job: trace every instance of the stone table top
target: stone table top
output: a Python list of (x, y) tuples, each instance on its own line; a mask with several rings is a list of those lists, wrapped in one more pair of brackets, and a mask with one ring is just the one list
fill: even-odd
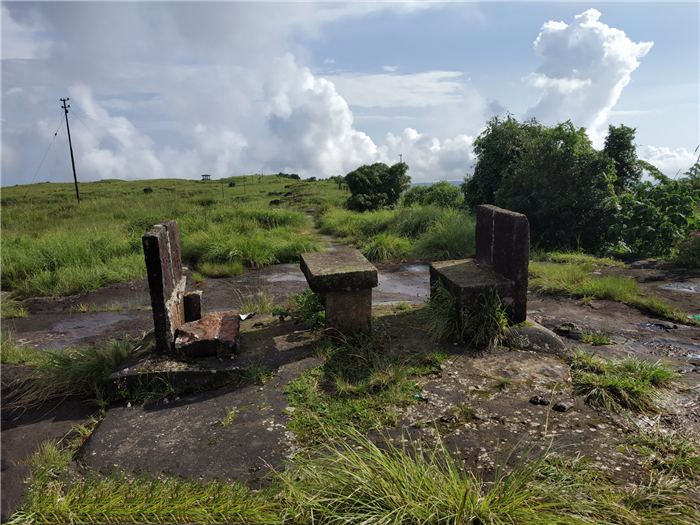
[(378, 286), (378, 278), (377, 269), (356, 249), (344, 249), (321, 252), (302, 254), (300, 266), (312, 291), (320, 293), (350, 291), (370, 288)]

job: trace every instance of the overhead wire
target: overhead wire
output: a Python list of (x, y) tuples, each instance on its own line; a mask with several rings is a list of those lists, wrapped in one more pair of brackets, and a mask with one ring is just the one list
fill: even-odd
[(38, 168), (35, 173), (34, 177), (32, 181), (27, 189), (23, 198), (27, 198), (26, 197), (37, 176), (40, 169), (43, 164), (45, 159), (55, 140), (59, 130), (62, 125), (62, 120), (63, 116), (61, 116), (61, 119), (54, 135), (50, 144), (46, 151)]
[[(204, 139), (200, 137), (195, 137), (169, 131), (150, 129), (156, 133), (166, 134), (185, 138), (197, 142), (209, 142), (215, 144), (220, 144), (220, 145), (237, 147), (238, 145), (228, 142), (217, 141), (209, 139)], [(125, 129), (133, 129), (130, 127), (117, 124), (110, 120), (90, 115), (80, 108), (78, 107), (84, 116), (94, 121), (100, 121), (109, 123), (113, 126)], [(132, 123), (131, 126), (135, 129), (140, 131), (141, 130)], [(72, 104), (76, 106), (78, 105)]]
[[(100, 139), (85, 123), (74, 111), (73, 114), (85, 127), (89, 131), (93, 134), (98, 141), (105, 149), (109, 150), (108, 146), (103, 143)], [(134, 177), (138, 177), (118, 156), (113, 154), (114, 158), (120, 162), (124, 167), (134, 175)], [(124, 147), (125, 151), (129, 150), (117, 139), (110, 134), (105, 130), (103, 130), (121, 145)], [(146, 166), (153, 171), (151, 167), (147, 165)], [(138, 157), (136, 157), (139, 161)]]
[[(94, 118), (90, 116), (75, 103), (72, 105), (82, 112), (85, 117), (91, 120), (104, 132), (123, 147), (125, 151), (132, 155), (136, 159), (138, 160), (151, 170), (157, 177), (157, 174), (154, 169), (150, 166), (142, 159), (132, 152), (117, 138), (108, 131), (103, 128), (96, 122)], [(117, 126), (126, 129), (132, 129), (125, 126)], [(74, 112), (75, 116), (80, 119), (78, 115)], [(85, 123), (81, 121), (86, 127), (88, 126)], [(114, 124), (110, 121), (105, 121), (111, 123), (109, 124)], [(134, 129), (139, 130), (132, 125)]]

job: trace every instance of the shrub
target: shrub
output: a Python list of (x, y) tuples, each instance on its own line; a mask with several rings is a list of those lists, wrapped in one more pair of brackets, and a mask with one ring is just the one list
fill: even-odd
[(436, 221), (433, 227), (418, 238), (414, 245), (412, 253), (416, 258), (436, 261), (466, 258), (472, 256), (475, 250), (475, 228), (476, 224), (473, 216), (465, 212), (449, 211)]
[(347, 201), (348, 209), (359, 211), (377, 210), (381, 207), (395, 205), (404, 191), (408, 188), (411, 179), (406, 173), (409, 168), (406, 163), (400, 162), (390, 167), (382, 163), (377, 163), (370, 165), (364, 165), (347, 174), (346, 179), (348, 187), (352, 194)]
[(700, 196), (700, 190), (695, 190), (685, 181), (671, 181), (654, 185), (648, 181), (636, 186), (633, 191), (623, 194), (620, 199), (621, 211), (617, 215), (615, 223), (608, 228), (608, 237), (611, 242), (623, 241), (630, 250), (658, 256), (669, 255), (686, 232), (700, 226), (700, 222), (695, 216), (695, 207)]
[(433, 205), (443, 208), (457, 208), (462, 204), (463, 198), (459, 188), (445, 181), (441, 181), (430, 186), (417, 186), (409, 190), (404, 197), (404, 206), (411, 206), (414, 204), (418, 204), (422, 206)]
[(681, 242), (676, 260), (679, 263), (691, 268), (700, 268), (700, 231), (696, 232), (691, 232), (688, 240)]
[(525, 214), (529, 220), (532, 243), (546, 249), (567, 248), (579, 248), (594, 252), (603, 248), (609, 226), (612, 222), (617, 208), (617, 201), (612, 184), (615, 179), (614, 162), (604, 153), (593, 150), (584, 128), (575, 129), (569, 121), (552, 128), (542, 128), (524, 139), (519, 153), (511, 163), (510, 172), (504, 179), (495, 196), (495, 204), (503, 208)]
[(360, 252), (370, 261), (404, 260), (411, 248), (409, 241), (405, 239), (389, 233), (381, 233), (373, 238), (370, 242), (360, 249)]

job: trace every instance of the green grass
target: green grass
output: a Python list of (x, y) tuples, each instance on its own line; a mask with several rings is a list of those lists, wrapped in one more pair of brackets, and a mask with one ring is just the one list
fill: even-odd
[(319, 351), (326, 358), (323, 366), (304, 372), (299, 379), (289, 384), (285, 391), (289, 399), (289, 405), (297, 408), (288, 427), (298, 433), (302, 443), (311, 444), (323, 440), (328, 433), (337, 433), (348, 427), (363, 432), (396, 426), (398, 415), (390, 406), (407, 406), (416, 402), (414, 395), (421, 391), (415, 380), (418, 376), (440, 372), (439, 366), (445, 358), (444, 354), (418, 352), (405, 355), (389, 355), (384, 352), (381, 334), (375, 335), (369, 333), (354, 336), (339, 345), (326, 341)]
[(89, 395), (100, 401), (103, 397), (108, 379), (118, 364), (128, 356), (132, 349), (132, 342), (129, 337), (121, 341), (113, 340), (104, 348), (84, 347), (70, 347), (63, 350), (42, 352), (42, 357), (36, 364), (36, 368), (26, 379), (26, 388), (22, 388), (17, 398), (12, 400), (21, 406), (30, 407), (38, 405), (49, 399), (65, 397), (73, 395)]
[(625, 263), (609, 257), (600, 257), (580, 252), (549, 252), (533, 248), (530, 253), (530, 259), (535, 262), (551, 262), (561, 264), (569, 263), (574, 264), (591, 263), (598, 266), (609, 266), (624, 267)]
[(416, 239), (412, 253), (415, 258), (436, 261), (468, 258), (473, 256), (475, 251), (475, 231), (476, 223), (473, 216), (456, 210), (445, 210), (444, 215), (426, 232)]
[(613, 345), (617, 343), (609, 337), (610, 333), (605, 330), (601, 331), (583, 331), (581, 335), (581, 342), (594, 346)]
[(16, 337), (12, 332), (2, 331), (0, 335), (0, 362), (3, 364), (8, 364), (30, 366), (37, 366), (45, 361), (45, 353), (22, 345), (17, 341)]
[(321, 233), (336, 235), (347, 242), (358, 246), (366, 257), (373, 261), (398, 260), (413, 258), (428, 260), (442, 260), (464, 258), (473, 255), (475, 247), (475, 218), (466, 212), (429, 206), (423, 207), (416, 206), (371, 212), (357, 213), (344, 209), (329, 207), (315, 219)]
[(360, 248), (360, 252), (371, 262), (380, 261), (397, 261), (405, 260), (409, 253), (411, 248), (410, 242), (406, 239), (393, 234), (385, 233), (380, 233), (372, 238), (367, 244)]
[(482, 295), (474, 304), (463, 307), (460, 313), (457, 308), (457, 299), (443, 286), (440, 281), (431, 290), (430, 299), (427, 306), (419, 314), (425, 326), (431, 341), (436, 342), (451, 340), (465, 341), (478, 347), (490, 348), (502, 342), (505, 338), (508, 321), (504, 308), (495, 292), (488, 296)]
[[(168, 179), (141, 181), (103, 181), (81, 184), (82, 201), (78, 206), (68, 184), (36, 184), (31, 186), (2, 188), (3, 227), (1, 233), (2, 290), (11, 291), (13, 300), (41, 296), (62, 296), (86, 292), (111, 284), (146, 276), (141, 237), (150, 226), (167, 219), (178, 220), (184, 262), (203, 275), (211, 277), (236, 275), (244, 268), (253, 268), (280, 262), (297, 262), (300, 253), (320, 250), (321, 246), (312, 231), (312, 220), (294, 207), (304, 208), (319, 200), (339, 204), (345, 196), (333, 182), (295, 183), (272, 175), (247, 182), (246, 194), (241, 184), (231, 188), (225, 187), (222, 200), (220, 184)], [(291, 192), (298, 198), (282, 205), (282, 209), (270, 208), (268, 193)], [(154, 190), (150, 195), (142, 193), (146, 185)]]
[(629, 437), (634, 449), (646, 456), (648, 466), (663, 472), (669, 472), (678, 476), (700, 480), (700, 443), (683, 436), (674, 430), (665, 430), (661, 432), (658, 428), (648, 432), (638, 431), (638, 433)]
[(0, 319), (27, 318), (29, 315), (28, 311), (24, 305), (19, 302), (9, 298), (7, 297), (0, 299)]
[(553, 295), (564, 295), (589, 300), (593, 298), (622, 302), (656, 317), (667, 319), (682, 324), (700, 326), (698, 322), (656, 297), (641, 297), (642, 292), (637, 282), (632, 277), (606, 276), (592, 275), (597, 265), (592, 261), (586, 261), (567, 264), (546, 264), (534, 262), (530, 263), (529, 274), (531, 290), (538, 293)]
[(478, 347), (492, 348), (501, 343), (505, 338), (509, 322), (504, 308), (497, 294), (494, 289), (490, 295), (483, 295), (478, 298), (475, 304), (470, 305), (464, 315), (463, 326), (463, 338), (470, 343)]
[(584, 396), (587, 403), (610, 410), (620, 411), (629, 410), (646, 413), (658, 411), (657, 401), (663, 390), (679, 379), (679, 375), (660, 362), (654, 363), (632, 356), (619, 360), (606, 360), (596, 355), (578, 351), (574, 356), (572, 367), (572, 376), (575, 394)]
[(457, 300), (443, 285), (439, 281), (431, 291), (429, 301), (426, 307), (419, 311), (419, 315), (424, 323), (429, 336), (429, 340), (433, 342), (440, 342), (453, 339), (461, 340), (463, 333), (461, 329), (459, 315), (457, 308)]
[(11, 517), (10, 524), (101, 523), (276, 523), (278, 504), (264, 494), (253, 494), (241, 483), (230, 483), (214, 480), (206, 483), (147, 473), (136, 475), (126, 472), (117, 472), (105, 478), (90, 474), (80, 479), (70, 479), (67, 470), (68, 464), (72, 458), (70, 449), (62, 449), (54, 443), (47, 443), (31, 461), (33, 491), (29, 491), (23, 507)]
[(271, 487), (254, 493), (238, 482), (213, 481), (201, 482), (155, 473), (135, 474), (117, 469), (105, 478), (90, 473), (73, 475), (69, 468), (74, 448), (47, 441), (29, 461), (31, 470), (30, 489), (22, 508), (11, 517), (8, 524), (91, 523), (291, 523), (465, 524), (574, 525), (691, 525), (700, 521), (700, 507), (691, 494), (700, 488), (691, 478), (651, 472), (647, 480), (639, 484), (618, 485), (583, 457), (567, 459), (546, 451), (531, 458), (533, 447), (516, 458), (514, 449), (499, 455), (492, 481), (486, 481), (478, 474), (464, 468), (460, 454), (451, 452), (437, 435), (434, 444), (408, 438), (374, 442), (355, 430), (329, 436), (328, 442), (309, 453), (298, 452), (283, 472), (271, 471)]

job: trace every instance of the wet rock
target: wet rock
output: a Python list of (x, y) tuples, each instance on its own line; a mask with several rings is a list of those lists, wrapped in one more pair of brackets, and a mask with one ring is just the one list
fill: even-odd
[(554, 405), (553, 408), (556, 411), (561, 412), (565, 412), (573, 408), (574, 406), (574, 402), (572, 401), (560, 401)]
[(559, 323), (554, 329), (554, 332), (562, 336), (567, 338), (576, 340), (580, 340), (582, 336), (582, 331), (580, 327), (574, 323), (570, 322)]
[(562, 355), (567, 355), (566, 347), (559, 337), (553, 332), (538, 324), (533, 323), (525, 326), (516, 326), (509, 329), (506, 335), (506, 345), (513, 348), (551, 354)]
[(529, 402), (536, 405), (542, 405), (546, 406), (550, 404), (550, 400), (546, 397), (541, 395), (536, 395), (531, 398)]

